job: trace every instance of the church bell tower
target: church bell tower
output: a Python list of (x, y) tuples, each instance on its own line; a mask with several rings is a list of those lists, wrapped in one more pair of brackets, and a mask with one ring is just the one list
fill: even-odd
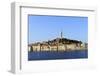
[(63, 37), (63, 32), (61, 30), (60, 36), (61, 34), (61, 40)]

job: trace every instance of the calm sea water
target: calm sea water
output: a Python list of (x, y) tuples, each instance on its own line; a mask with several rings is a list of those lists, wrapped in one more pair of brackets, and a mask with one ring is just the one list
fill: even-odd
[(58, 52), (52, 51), (53, 52), (48, 51), (42, 52), (44, 51), (38, 52), (28, 52), (28, 59), (29, 61), (36, 60), (48, 60), (61, 59), (73, 59), (84, 58), (88, 58), (88, 51), (86, 50), (80, 50), (82, 51), (78, 50), (73, 51), (68, 52), (66, 51), (62, 52)]

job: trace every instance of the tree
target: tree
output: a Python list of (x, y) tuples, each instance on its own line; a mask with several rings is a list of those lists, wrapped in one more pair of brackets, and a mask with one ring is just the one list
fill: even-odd
[(30, 50), (31, 53), (33, 51), (33, 47), (31, 45)]

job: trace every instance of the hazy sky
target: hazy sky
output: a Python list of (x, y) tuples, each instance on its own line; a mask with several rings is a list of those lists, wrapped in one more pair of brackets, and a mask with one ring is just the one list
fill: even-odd
[(63, 37), (66, 38), (77, 40), (84, 41), (82, 42), (87, 42), (88, 38), (88, 17), (83, 17), (67, 16), (42, 16), (36, 15), (38, 16), (34, 15), (29, 15), (28, 17), (29, 21), (28, 30), (28, 39), (29, 39), (28, 41), (29, 43), (43, 41), (52, 40), (52, 39), (60, 37), (60, 32), (63, 31)]

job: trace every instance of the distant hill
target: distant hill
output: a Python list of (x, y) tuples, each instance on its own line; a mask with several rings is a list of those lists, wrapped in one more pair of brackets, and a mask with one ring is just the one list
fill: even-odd
[(79, 43), (82, 44), (82, 41), (75, 40), (64, 38), (55, 38), (57, 39), (47, 40), (49, 41), (38, 42), (30, 44), (28, 45), (32, 45), (43, 44), (55, 44), (59, 43), (66, 44), (71, 44), (75, 43), (75, 44)]
[(65, 38), (58, 38), (54, 39), (46, 42), (49, 43), (57, 43), (55, 42), (66, 44), (78, 43), (82, 43), (82, 41), (74, 40), (69, 39)]

